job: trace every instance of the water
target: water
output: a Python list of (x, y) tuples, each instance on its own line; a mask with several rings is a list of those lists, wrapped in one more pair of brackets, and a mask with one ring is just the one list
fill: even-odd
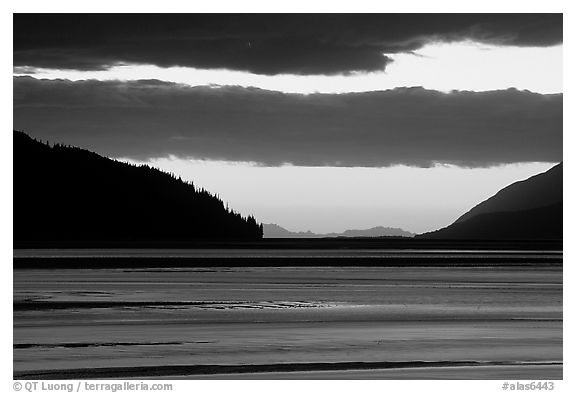
[[(30, 377), (51, 369), (49, 376), (67, 377), (66, 370), (85, 369), (82, 375), (90, 377), (90, 369), (121, 368), (123, 377), (146, 376), (147, 372), (134, 367), (152, 367), (169, 376), (189, 378), (199, 377), (194, 369), (177, 370), (172, 366), (254, 366), (250, 373), (240, 374), (245, 378), (324, 377), (373, 378), (501, 378), (503, 374), (508, 378), (524, 377), (550, 379), (562, 377), (562, 264), (546, 263), (523, 266), (495, 266), (414, 267), (250, 267), (42, 270), (14, 270), (14, 372), (17, 377)], [(322, 371), (322, 363), (373, 362), (379, 370), (354, 370), (355, 366), (346, 372)], [(286, 373), (283, 366), (304, 363), (308, 366), (305, 371)], [(441, 367), (411, 368), (420, 361), (441, 363)], [(223, 369), (212, 368), (208, 373), (223, 372), (213, 377), (239, 377)], [(262, 365), (278, 365), (269, 373), (257, 373)], [(380, 369), (396, 362), (407, 362), (399, 369)]]

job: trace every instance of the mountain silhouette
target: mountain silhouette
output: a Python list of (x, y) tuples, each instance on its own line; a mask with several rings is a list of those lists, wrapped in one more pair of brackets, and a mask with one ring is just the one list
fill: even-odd
[(563, 182), (562, 183), (563, 169), (563, 164), (561, 163), (545, 172), (531, 177), (525, 180), (516, 182), (506, 187), (490, 198), (476, 206), (456, 220), (456, 223), (463, 222), (475, 216), (486, 213), (527, 210), (539, 207), (549, 206), (562, 202)]
[(339, 237), (414, 237), (413, 233), (397, 228), (385, 227), (379, 226), (367, 229), (347, 230), (340, 233), (317, 234), (310, 231), (302, 232), (292, 232), (276, 224), (263, 224), (264, 238), (316, 238)]
[(251, 216), (246, 218), (231, 210), (216, 196), (172, 175), (146, 165), (137, 166), (109, 159), (92, 152), (78, 148), (56, 144), (52, 146), (35, 140), (22, 132), (14, 131), (13, 139), (14, 189), (14, 238), (15, 248), (18, 244), (87, 242), (93, 244), (101, 242), (124, 242), (212, 240), (253, 240), (262, 238), (262, 226)]
[(421, 238), (443, 239), (562, 239), (563, 209), (563, 165), (560, 163), (547, 171), (506, 187), (490, 198), (476, 206), (460, 217), (452, 224), (446, 228), (420, 235)]

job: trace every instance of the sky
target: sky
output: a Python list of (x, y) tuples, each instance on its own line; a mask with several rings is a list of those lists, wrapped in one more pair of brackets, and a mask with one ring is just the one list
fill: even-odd
[(562, 17), (558, 14), (431, 14), (199, 15), (106, 15), (18, 14), (14, 16), (14, 127), (40, 139), (77, 145), (114, 158), (138, 163), (145, 162), (176, 174), (218, 194), (236, 210), (295, 231), (335, 232), (379, 226), (392, 226), (419, 233), (444, 227), (504, 186), (543, 171), (562, 160)]

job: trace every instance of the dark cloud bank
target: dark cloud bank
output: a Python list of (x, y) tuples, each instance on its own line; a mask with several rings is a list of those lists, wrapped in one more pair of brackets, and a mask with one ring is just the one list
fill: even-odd
[(261, 74), (331, 74), (382, 70), (390, 60), (385, 54), (413, 51), (432, 41), (457, 41), (467, 39), (491, 44), (522, 46), (548, 46), (562, 43), (562, 14), (272, 14), (177, 14), (14, 14), (14, 66), (21, 66), (87, 70), (104, 69), (118, 62), (153, 64), (161, 66), (186, 66), (200, 68), (222, 68), (246, 71)]
[(437, 162), (469, 166), (483, 166), (521, 162), (558, 162), (562, 160), (562, 94), (544, 95), (514, 89), (486, 92), (454, 92), (446, 94), (421, 88), (399, 88), (391, 90), (361, 93), (300, 95), (237, 87), (189, 87), (160, 81), (110, 82), (91, 81), (37, 80), (30, 77), (16, 77), (14, 81), (14, 127), (41, 139), (82, 146), (109, 156), (142, 159), (172, 155), (198, 158), (256, 162), (273, 166), (287, 163), (310, 166), (361, 166), (376, 167), (400, 164), (425, 167)]

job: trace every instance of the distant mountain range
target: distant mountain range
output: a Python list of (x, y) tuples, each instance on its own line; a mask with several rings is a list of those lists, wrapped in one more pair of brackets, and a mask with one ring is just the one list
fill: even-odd
[[(244, 217), (228, 208), (219, 198), (175, 176), (145, 165), (137, 166), (112, 160), (79, 148), (61, 145), (51, 145), (36, 141), (24, 133), (15, 131), (13, 149), (13, 198), (14, 246), (47, 243), (54, 245), (72, 242), (83, 242), (96, 244), (103, 242), (124, 242), (214, 240), (253, 240), (262, 238), (389, 237), (415, 237), (413, 233), (401, 229), (380, 226), (362, 230), (349, 230), (339, 233), (292, 232), (275, 224), (258, 224), (253, 217)], [(563, 167), (562, 162), (546, 172), (512, 184), (476, 206), (445, 228), (416, 236), (425, 239), (477, 239), (481, 240), (562, 239)]]
[(302, 232), (292, 232), (276, 224), (263, 224), (264, 238), (315, 238), (338, 237), (414, 237), (413, 233), (397, 228), (385, 227), (379, 226), (368, 229), (360, 230), (349, 230), (339, 233), (316, 234), (310, 231)]
[(421, 238), (440, 239), (489, 239), (493, 240), (516, 239), (562, 239), (563, 211), (563, 165), (560, 163), (544, 173), (533, 176), (523, 181), (516, 182), (506, 187), (490, 198), (474, 207), (446, 228), (420, 235)]
[(228, 208), (220, 199), (210, 193), (172, 175), (146, 165), (137, 166), (109, 159), (79, 148), (61, 145), (50, 145), (34, 140), (24, 133), (15, 131), (13, 135), (14, 191), (13, 214), (15, 246), (51, 242), (57, 245), (72, 242), (85, 242), (93, 244), (100, 242), (167, 241), (188, 241), (198, 239), (220, 240), (239, 239), (258, 239), (262, 237), (262, 228), (253, 217), (244, 217)]

